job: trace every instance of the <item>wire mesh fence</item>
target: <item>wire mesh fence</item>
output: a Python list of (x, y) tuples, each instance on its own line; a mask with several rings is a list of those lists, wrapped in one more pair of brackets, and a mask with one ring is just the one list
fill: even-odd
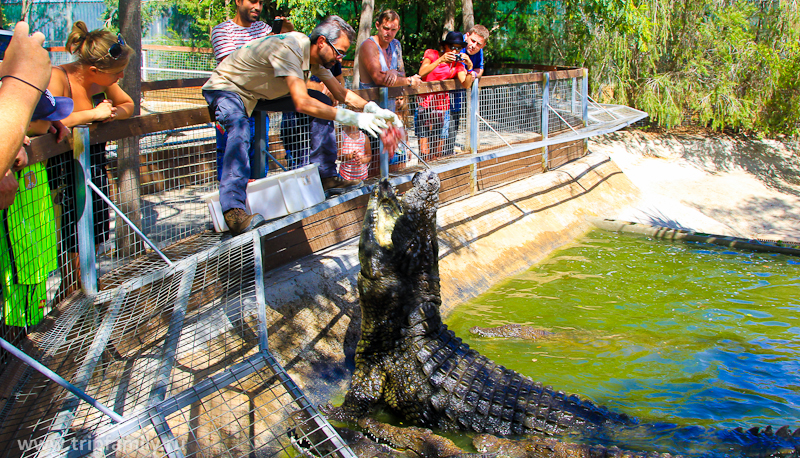
[[(92, 182), (128, 215), (157, 247), (180, 259), (197, 248), (216, 243), (220, 238), (205, 236), (213, 227), (206, 197), (217, 189), (222, 159), (221, 130), (214, 122), (148, 133), (131, 140), (92, 145)], [(4, 219), (7, 249), (0, 265), (4, 268), (5, 325), (33, 327), (58, 303), (81, 286), (76, 222), (81, 216), (82, 202), (88, 197), (76, 192), (75, 183), (82, 177), (69, 151), (19, 173), (21, 189), (17, 202)], [(407, 146), (398, 148), (389, 160), (391, 174), (427, 163), (542, 139), (542, 80), (515, 84), (501, 84), (480, 88), (478, 103), (470, 102), (468, 93), (463, 90), (407, 95), (391, 103), (406, 126)], [(302, 113), (269, 113), (265, 120), (270, 157), (264, 174), (271, 176), (315, 162), (325, 155), (330, 158), (326, 173), (357, 180), (379, 176), (380, 142), (357, 131), (331, 123), (319, 123)], [(114, 208), (92, 193), (93, 227), (101, 289), (117, 287), (128, 275), (160, 268), (165, 265), (128, 229)], [(550, 84), (550, 132), (563, 131), (583, 123), (575, 94), (581, 78), (567, 78)], [(198, 86), (144, 91), (142, 107), (160, 113), (207, 106)], [(119, 155), (135, 141), (138, 148), (138, 170), (132, 174), (119, 169)], [(467, 151), (470, 109), (479, 117), (477, 142), (472, 151)], [(28, 258), (37, 260), (36, 268), (27, 268)], [(333, 139), (327, 145), (320, 138)]]
[(0, 449), (3, 456), (154, 456), (284, 456), (292, 453), (292, 434), (297, 434), (298, 418), (308, 425), (306, 442), (321, 449), (324, 442), (327, 453), (319, 456), (352, 456), (327, 422), (318, 414), (268, 349), (264, 308), (260, 270), (260, 245), (258, 237), (231, 239), (173, 268), (126, 282), (111, 295), (100, 296), (93, 301), (83, 296), (74, 301), (51, 329), (32, 340), (35, 350), (29, 350), (51, 369), (124, 418), (117, 423), (30, 368), (3, 375), (8, 398), (0, 412)]

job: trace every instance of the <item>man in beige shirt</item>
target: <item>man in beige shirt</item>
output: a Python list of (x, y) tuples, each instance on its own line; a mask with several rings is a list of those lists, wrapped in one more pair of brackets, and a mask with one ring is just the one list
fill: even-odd
[[(203, 87), (203, 94), (216, 118), (228, 133), (228, 142), (224, 153), (220, 186), (220, 202), (225, 221), (232, 233), (237, 235), (249, 229), (254, 215), (248, 215), (245, 209), (246, 188), (250, 175), (250, 166), (248, 152), (250, 142), (248, 118), (259, 103), (265, 108), (277, 111), (292, 110), (322, 119), (335, 120), (341, 124), (355, 126), (376, 137), (391, 123), (402, 125), (394, 113), (380, 108), (373, 102), (368, 102), (343, 86), (332, 74), (329, 69), (343, 58), (355, 35), (354, 29), (338, 16), (329, 16), (320, 23), (308, 37), (296, 32), (270, 36), (252, 41), (232, 53), (219, 64)], [(311, 73), (320, 79), (337, 101), (365, 112), (357, 113), (344, 108), (326, 105), (309, 94), (306, 83)]]

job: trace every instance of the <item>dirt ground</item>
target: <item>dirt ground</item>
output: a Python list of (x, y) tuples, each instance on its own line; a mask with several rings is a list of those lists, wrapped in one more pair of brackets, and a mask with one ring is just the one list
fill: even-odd
[(797, 142), (747, 139), (728, 135), (699, 132), (677, 132), (663, 134), (632, 130), (617, 132), (590, 140), (589, 149), (610, 156), (645, 196), (640, 205), (613, 217), (618, 219), (717, 234), (769, 240), (800, 241), (800, 146)]

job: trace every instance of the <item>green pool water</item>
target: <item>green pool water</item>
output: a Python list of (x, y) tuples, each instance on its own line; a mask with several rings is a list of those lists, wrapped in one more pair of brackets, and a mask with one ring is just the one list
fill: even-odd
[[(528, 271), (507, 280), (473, 301), (459, 306), (446, 320), (449, 327), (473, 348), (497, 362), (544, 383), (645, 420), (718, 427), (800, 425), (800, 257), (738, 251), (707, 244), (670, 242), (597, 230), (562, 249)], [(510, 323), (546, 328), (553, 336), (537, 341), (477, 337), (468, 331), (473, 326), (497, 326)]]

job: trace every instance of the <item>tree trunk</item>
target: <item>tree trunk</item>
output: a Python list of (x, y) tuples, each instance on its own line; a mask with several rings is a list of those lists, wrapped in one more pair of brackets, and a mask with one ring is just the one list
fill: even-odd
[(463, 28), (463, 32), (466, 33), (474, 26), (474, 17), (473, 4), (472, 0), (462, 0), (462, 6)]
[[(118, 195), (117, 204), (120, 209), (132, 222), (146, 233), (142, 225), (141, 208), (139, 158), (139, 137), (135, 136), (120, 140), (118, 150), (117, 183)], [(119, 7), (120, 31), (129, 46), (133, 48), (136, 54), (131, 60), (125, 70), (125, 75), (121, 83), (121, 87), (134, 101), (134, 116), (140, 115), (141, 93), (142, 44), (141, 0), (120, 0)], [(120, 217), (115, 220), (115, 244), (119, 258), (126, 258), (142, 252), (144, 246), (142, 242), (134, 232)]]
[[(230, 20), (231, 18), (230, 4), (231, 4), (230, 0), (225, 0), (224, 4), (225, 6), (225, 16), (226, 20)], [(277, 33), (281, 32), (279, 31), (275, 32)]]
[(454, 31), (455, 25), (455, 0), (446, 0), (445, 5), (445, 11), (444, 30), (442, 34), (442, 40), (446, 37), (447, 32)]
[(33, 2), (33, 0), (22, 0), (21, 4), (21, 8), (19, 21), (24, 21), (29, 22), (28, 19), (29, 12)]
[(374, 8), (374, 0), (362, 0), (360, 21), (359, 24), (353, 71), (353, 84), (352, 88), (356, 90), (358, 89), (360, 80), (358, 52), (362, 43), (370, 37), (371, 28), (373, 20)]

